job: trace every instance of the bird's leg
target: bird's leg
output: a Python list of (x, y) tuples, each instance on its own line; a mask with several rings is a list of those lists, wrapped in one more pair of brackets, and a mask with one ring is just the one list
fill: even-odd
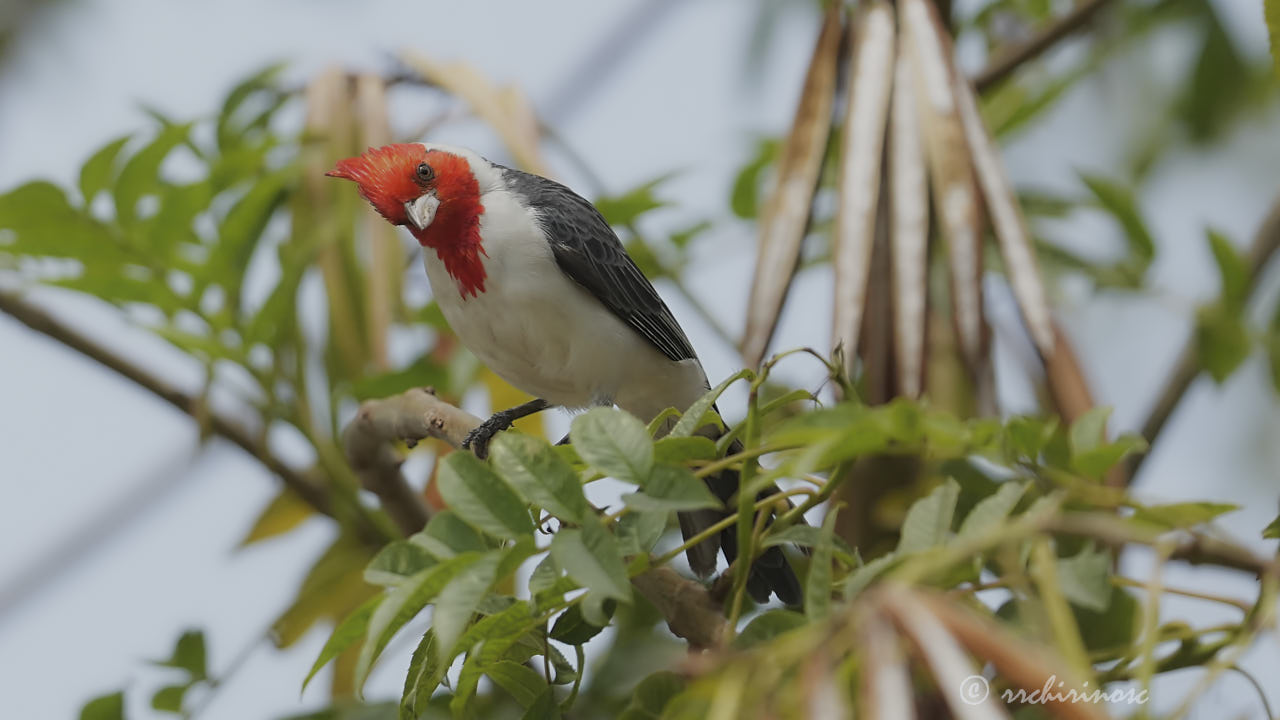
[(551, 407), (550, 403), (544, 399), (538, 398), (509, 409), (498, 411), (470, 432), (462, 444), (463, 449), (471, 449), (477, 457), (484, 459), (487, 455), (489, 442), (498, 433), (511, 427), (514, 421)]

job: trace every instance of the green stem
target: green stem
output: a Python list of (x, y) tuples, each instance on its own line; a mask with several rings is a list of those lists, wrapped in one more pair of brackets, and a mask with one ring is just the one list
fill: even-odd
[(784, 450), (795, 449), (801, 446), (789, 444), (775, 444), (746, 449), (741, 452), (727, 456), (703, 466), (693, 473), (696, 477), (701, 478), (716, 474), (741, 462), (767, 454)]

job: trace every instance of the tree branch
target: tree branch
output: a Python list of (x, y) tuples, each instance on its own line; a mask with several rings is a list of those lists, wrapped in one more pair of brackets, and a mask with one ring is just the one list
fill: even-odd
[(1068, 13), (1041, 30), (1034, 36), (1025, 42), (1005, 49), (992, 58), (986, 67), (972, 78), (973, 85), (978, 92), (982, 92), (996, 85), (1010, 75), (1023, 64), (1038, 57), (1064, 38), (1084, 28), (1095, 15), (1112, 0), (1085, 0)]
[(207, 413), (211, 430), (229, 440), (256, 458), (317, 511), (331, 515), (330, 498), (321, 481), (311, 473), (289, 467), (269, 452), (265, 445), (237, 422), (199, 406), (199, 399), (178, 389), (168, 382), (134, 364), (15, 293), (0, 291), (0, 310), (37, 332), (47, 336), (91, 359), (137, 384), (181, 411), (194, 417)]
[[(1141, 434), (1149, 446), (1148, 452), (1133, 457), (1130, 461), (1127, 476), (1132, 484), (1142, 464), (1151, 453), (1162, 431), (1192, 384), (1199, 377), (1202, 368), (1194, 332), (1179, 353), (1173, 369), (1159, 394), (1147, 419), (1142, 425)], [(1280, 248), (1280, 198), (1276, 199), (1255, 235), (1248, 257), (1248, 270), (1246, 303), (1250, 301), (1260, 286), (1264, 270), (1272, 258)]]
[[(30, 328), (89, 358), (133, 382), (193, 418), (206, 421), (213, 433), (230, 441), (255, 458), (316, 511), (335, 518), (343, 514), (334, 504), (324, 478), (313, 470), (302, 470), (290, 466), (271, 453), (264, 441), (237, 421), (209, 409), (197, 396), (189, 394), (142, 368), (14, 292), (0, 291), (0, 310)], [(370, 539), (386, 539), (385, 535), (371, 519), (358, 510), (355, 519), (359, 530)]]
[[(392, 445), (400, 440), (412, 444), (427, 438), (441, 439), (457, 449), (473, 428), (481, 424), (481, 419), (437, 397), (431, 388), (417, 388), (389, 398), (366, 401), (342, 434), (349, 461), (367, 488), (379, 495), (384, 507), (406, 534), (414, 533), (426, 523), (429, 513), (421, 498), (408, 487), (400, 471), (401, 458)], [(683, 577), (668, 567), (662, 566), (650, 569), (630, 579), (634, 588), (660, 611), (673, 634), (685, 639), (695, 648), (715, 647), (725, 635), (726, 622), (719, 605), (702, 584)]]
[[(1258, 576), (1269, 575), (1280, 575), (1280, 561), (1255, 554), (1248, 548), (1191, 531), (1180, 532), (1168, 557), (1195, 565), (1207, 564), (1237, 570)], [(1101, 513), (1072, 513), (1052, 520), (1044, 527), (1048, 532), (1091, 538), (1118, 550), (1130, 544), (1155, 546), (1167, 533), (1158, 529), (1142, 532), (1124, 519)]]
[(355, 418), (343, 430), (342, 440), (348, 461), (366, 489), (375, 493), (403, 534), (409, 535), (421, 529), (430, 518), (429, 509), (421, 496), (409, 487), (400, 471), (402, 459), (392, 444), (401, 440), (413, 444), (425, 438), (436, 437), (458, 446), (462, 439), (448, 433), (479, 419), (437, 398), (432, 389), (412, 389), (397, 396), (363, 402)]

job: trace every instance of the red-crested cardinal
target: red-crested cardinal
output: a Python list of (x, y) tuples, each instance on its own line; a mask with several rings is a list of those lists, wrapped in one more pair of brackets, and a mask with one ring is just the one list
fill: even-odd
[[(361, 195), (392, 225), (405, 226), (424, 249), (426, 270), (436, 302), (459, 339), (491, 370), (536, 400), (496, 413), (472, 433), (465, 445), (484, 458), (489, 440), (515, 420), (553, 406), (573, 409), (614, 404), (647, 422), (669, 407), (685, 410), (709, 389), (707, 377), (684, 331), (598, 210), (588, 201), (558, 182), (493, 163), (469, 150), (442, 144), (391, 144), (342, 161), (327, 175), (356, 181)], [(787, 605), (801, 602), (800, 586), (780, 547), (768, 547), (753, 564), (747, 588), (759, 603), (774, 593)], [(719, 548), (731, 563), (737, 555), (736, 528), (731, 527), (687, 552), (691, 568), (702, 578), (714, 571)], [(686, 540), (726, 516), (720, 509), (679, 513), (682, 532)], [(723, 502), (738, 490), (738, 474), (730, 470), (707, 482)]]

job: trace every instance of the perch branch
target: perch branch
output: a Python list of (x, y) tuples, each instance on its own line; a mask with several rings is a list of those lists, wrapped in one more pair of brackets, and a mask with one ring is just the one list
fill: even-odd
[(1086, 0), (1076, 6), (1069, 12), (1038, 32), (1025, 42), (1005, 49), (992, 58), (986, 67), (972, 78), (973, 85), (979, 93), (991, 88), (1006, 78), (1023, 64), (1041, 55), (1066, 37), (1084, 28), (1095, 15), (1112, 0)]
[(400, 470), (402, 459), (393, 444), (399, 440), (414, 444), (422, 439), (435, 437), (459, 446), (461, 438), (448, 436), (449, 431), (479, 421), (473, 416), (441, 400), (429, 389), (413, 389), (396, 396), (366, 401), (342, 433), (343, 444), (348, 461), (364, 487), (377, 495), (386, 511), (404, 534), (409, 535), (421, 529), (429, 519), (430, 513), (423, 499), (408, 486)]
[[(411, 444), (427, 438), (440, 439), (457, 448), (481, 419), (437, 397), (431, 389), (419, 388), (388, 398), (366, 401), (342, 435), (349, 461), (367, 488), (379, 495), (387, 511), (407, 535), (420, 529), (429, 516), (425, 504), (406, 484), (400, 472), (401, 459), (392, 444), (402, 440)], [(673, 634), (683, 638), (696, 648), (714, 647), (725, 634), (726, 623), (719, 605), (702, 584), (683, 577), (668, 567), (660, 566), (648, 570), (632, 578), (632, 586), (661, 612)]]
[[(1147, 441), (1149, 448), (1147, 452), (1134, 456), (1130, 461), (1127, 475), (1131, 482), (1136, 476), (1143, 462), (1151, 453), (1160, 434), (1202, 369), (1194, 333), (1178, 354), (1178, 359), (1141, 430), (1142, 437)], [(1280, 248), (1280, 197), (1273, 204), (1254, 237), (1253, 243), (1248, 254), (1247, 302), (1252, 299), (1260, 285), (1265, 267)]]

